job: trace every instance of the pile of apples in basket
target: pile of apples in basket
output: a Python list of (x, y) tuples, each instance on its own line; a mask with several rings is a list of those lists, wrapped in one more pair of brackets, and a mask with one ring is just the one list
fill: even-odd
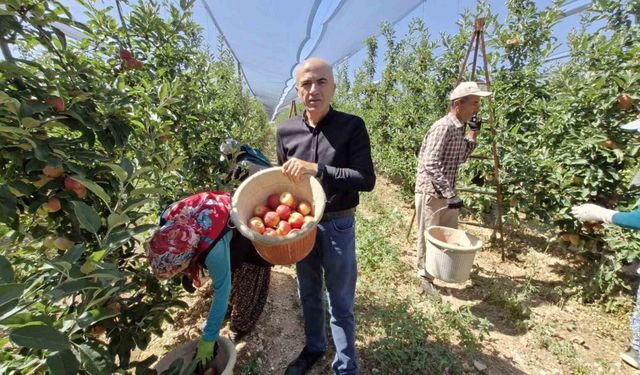
[(257, 233), (268, 236), (279, 237), (297, 233), (303, 225), (314, 220), (311, 203), (304, 201), (300, 201), (289, 192), (284, 192), (280, 194), (272, 194), (268, 197), (265, 205), (258, 205), (253, 210), (253, 217), (249, 219), (248, 226)]

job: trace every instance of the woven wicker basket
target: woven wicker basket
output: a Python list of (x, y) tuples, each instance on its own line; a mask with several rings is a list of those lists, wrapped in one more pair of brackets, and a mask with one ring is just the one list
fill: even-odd
[[(296, 263), (308, 255), (315, 243), (317, 223), (321, 220), (324, 211), (326, 198), (322, 187), (318, 180), (313, 177), (305, 177), (296, 183), (283, 174), (280, 166), (260, 171), (245, 180), (236, 191), (232, 198), (232, 204), (231, 219), (240, 232), (253, 243), (260, 255), (268, 262), (279, 265), (287, 265)], [(299, 232), (281, 237), (271, 237), (260, 234), (250, 229), (247, 224), (252, 215), (253, 210), (256, 206), (265, 204), (269, 195), (275, 193), (281, 193), (286, 191), (291, 193), (298, 199), (306, 200), (311, 203), (314, 220), (304, 225)]]

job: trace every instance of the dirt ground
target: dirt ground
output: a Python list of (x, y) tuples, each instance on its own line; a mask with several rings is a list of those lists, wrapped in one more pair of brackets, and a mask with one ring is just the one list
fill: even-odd
[[(619, 353), (626, 350), (629, 334), (628, 322), (630, 307), (619, 315), (606, 314), (600, 306), (590, 306), (562, 299), (563, 275), (573, 269), (561, 250), (553, 249), (545, 250), (547, 239), (535, 233), (519, 233), (506, 236), (507, 249), (511, 256), (503, 262), (497, 249), (483, 249), (476, 257), (472, 279), (463, 284), (449, 284), (436, 281), (444, 302), (456, 307), (469, 306), (474, 315), (488, 320), (492, 325), (489, 336), (481, 345), (482, 359), (465, 364), (465, 373), (510, 374), (637, 374), (619, 360)], [(255, 329), (236, 344), (238, 355), (234, 372), (238, 374), (283, 374), (288, 362), (295, 358), (304, 345), (301, 309), (297, 298), (295, 268), (276, 265), (272, 272), (271, 287), (266, 307)], [(165, 336), (154, 340), (146, 351), (135, 354), (133, 360), (144, 358), (150, 354), (162, 355), (178, 344), (198, 336), (210, 303), (203, 291), (185, 299), (193, 309), (176, 314), (176, 326), (168, 327)], [(404, 212), (403, 217), (411, 218), (413, 208), (401, 203), (395, 186), (380, 177), (373, 193)], [(312, 374), (331, 374), (331, 354), (313, 368)], [(404, 261), (413, 264), (415, 238), (411, 238), (403, 245)], [(487, 241), (490, 231), (473, 226), (462, 227)], [(503, 293), (514, 288), (518, 293)], [(367, 365), (363, 364), (363, 373), (368, 372)], [(360, 343), (366, 337), (358, 337)]]

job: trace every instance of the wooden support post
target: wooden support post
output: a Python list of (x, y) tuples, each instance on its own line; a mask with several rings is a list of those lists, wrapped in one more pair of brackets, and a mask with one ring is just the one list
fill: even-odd
[[(492, 143), (491, 148), (492, 154), (490, 158), (485, 156), (477, 156), (474, 158), (492, 160), (493, 164), (494, 179), (494, 183), (496, 187), (496, 192), (472, 191), (474, 193), (494, 195), (496, 198), (496, 222), (493, 230), (492, 237), (496, 237), (496, 231), (500, 236), (498, 243), (501, 253), (502, 261), (505, 258), (504, 249), (502, 214), (503, 202), (502, 191), (500, 183), (500, 166), (497, 152), (496, 137), (497, 133), (492, 96), (487, 97), (488, 102), (489, 124), (490, 130), (492, 137)], [(467, 67), (467, 62), (472, 50), (474, 51), (471, 74), (471, 80), (475, 80), (476, 75), (478, 55), (482, 55), (484, 81), (478, 81), (486, 86), (487, 90), (491, 91), (491, 82), (489, 72), (484, 36), (485, 18), (477, 18), (474, 24), (474, 30), (471, 37), (470, 43), (460, 68), (460, 71), (455, 86), (456, 86), (463, 80)], [(471, 189), (459, 189), (462, 191)]]

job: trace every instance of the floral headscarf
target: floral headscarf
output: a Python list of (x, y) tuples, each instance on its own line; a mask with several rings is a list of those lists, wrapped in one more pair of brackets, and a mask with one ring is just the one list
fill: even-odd
[(198, 259), (201, 253), (209, 249), (223, 232), (228, 221), (230, 208), (230, 197), (228, 193), (222, 192), (204, 192), (193, 195), (173, 204), (163, 212), (162, 219), (165, 223), (160, 229), (156, 231), (149, 242), (147, 257), (153, 272), (158, 278), (169, 278), (188, 268), (193, 280), (196, 285), (200, 287)]

